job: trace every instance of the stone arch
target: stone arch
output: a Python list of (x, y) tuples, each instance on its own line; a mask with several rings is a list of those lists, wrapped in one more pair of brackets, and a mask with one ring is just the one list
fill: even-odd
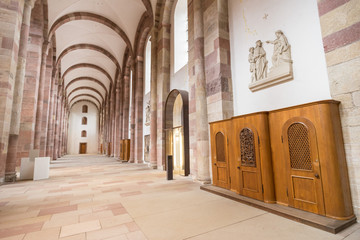
[(96, 70), (97, 70), (105, 75), (107, 75), (106, 76), (110, 82), (110, 88), (114, 81), (111, 77), (109, 73), (104, 69), (98, 66), (98, 65), (86, 63), (80, 63), (78, 64), (72, 65), (72, 66), (65, 70), (65, 71), (62, 76), (64, 78), (70, 72), (76, 69), (83, 68), (92, 68)]
[(101, 96), (103, 103), (105, 100), (105, 99), (103, 95), (96, 89), (91, 87), (83, 86), (79, 87), (74, 89), (66, 96), (67, 98), (73, 93), (80, 90), (90, 90), (95, 92)]
[(131, 43), (128, 37), (124, 31), (116, 24), (110, 20), (100, 15), (94, 14), (95, 13), (83, 12), (76, 12), (68, 14), (67, 14), (57, 19), (53, 24), (50, 29), (49, 34), (50, 37), (54, 35), (55, 31), (64, 24), (65, 24), (72, 21), (81, 20), (87, 20), (96, 22), (104, 25), (108, 27), (114, 31), (123, 39), (130, 51), (131, 55), (133, 55), (133, 51)]
[(97, 110), (100, 111), (97, 105), (93, 102), (89, 100), (85, 99), (79, 99), (81, 100), (77, 100), (77, 101), (72, 103), (69, 108), (69, 111), (71, 111), (72, 107), (76, 104), (78, 103), (85, 102), (89, 104), (91, 104), (96, 107)]
[(104, 89), (106, 93), (105, 97), (105, 99), (107, 95), (108, 97), (108, 91), (106, 87), (102, 82), (97, 79), (91, 77), (83, 76), (84, 77), (79, 77), (71, 80), (66, 86), (65, 88), (65, 92), (66, 92), (69, 86), (79, 81), (83, 80), (87, 80), (92, 81), (98, 84)]
[(141, 18), (139, 22), (139, 23), (135, 38), (136, 40), (134, 47), (134, 49), (136, 52), (136, 57), (143, 57), (144, 55), (144, 51), (146, 43), (147, 38), (148, 40), (149, 34), (149, 33), (153, 25), (152, 19), (145, 13), (144, 13)]
[[(98, 99), (94, 96), (90, 94), (79, 94), (77, 95), (70, 101), (69, 105), (71, 106), (70, 109), (74, 104), (75, 103), (71, 104), (74, 100), (75, 99), (82, 97), (89, 97), (93, 99), (99, 104), (99, 105), (101, 109), (102, 105)], [(81, 100), (77, 100), (80, 101), (84, 101), (84, 99), (79, 99)], [(97, 105), (94, 103), (93, 103), (93, 104)]]
[(56, 66), (58, 67), (61, 60), (64, 56), (70, 52), (81, 49), (86, 49), (96, 51), (101, 53), (108, 57), (115, 65), (119, 71), (120, 70), (121, 70), (120, 64), (113, 54), (112, 54), (103, 48), (96, 45), (90, 44), (76, 44), (71, 46), (70, 46), (62, 51), (59, 56), (56, 62)]
[[(166, 100), (164, 110), (164, 131), (166, 131), (173, 128), (173, 111), (174, 105), (176, 98), (180, 95), (181, 98), (183, 103), (183, 119), (182, 119), (184, 131), (184, 150), (185, 170), (185, 174), (186, 176), (190, 174), (190, 151), (189, 128), (189, 111), (188, 92), (183, 90), (173, 89), (169, 94)], [(167, 157), (165, 152), (164, 156), (165, 156), (162, 160), (163, 164), (163, 166), (166, 166), (166, 157)], [(165, 147), (163, 151), (166, 151)]]
[(146, 9), (147, 13), (151, 18), (153, 21), (153, 11), (152, 6), (150, 0), (142, 0), (143, 3)]

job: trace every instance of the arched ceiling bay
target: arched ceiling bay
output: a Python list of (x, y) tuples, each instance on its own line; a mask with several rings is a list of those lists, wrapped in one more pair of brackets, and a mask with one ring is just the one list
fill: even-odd
[(56, 41), (57, 67), (60, 72), (63, 85), (69, 106), (77, 101), (85, 100), (94, 102), (100, 108), (101, 108), (120, 74), (125, 51), (128, 47), (132, 55), (134, 46), (137, 28), (142, 15), (146, 12), (153, 14), (157, 0), (48, 0), (49, 22), (49, 37), (54, 36)]

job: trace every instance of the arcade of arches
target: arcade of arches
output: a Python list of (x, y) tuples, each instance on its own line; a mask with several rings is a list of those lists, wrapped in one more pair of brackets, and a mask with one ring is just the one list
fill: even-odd
[[(248, 197), (289, 206), (337, 219), (353, 219), (360, 216), (360, 4), (357, 0), (256, 1), (214, 0), (0, 0), (0, 183), (15, 182), (20, 168), (21, 159), (35, 152), (40, 157), (50, 157), (53, 162), (67, 154), (98, 154), (135, 164), (146, 163), (150, 169), (167, 170), (167, 155), (173, 155), (175, 173), (191, 176), (193, 180), (218, 186)], [(258, 77), (259, 69), (268, 72), (264, 79)], [(288, 70), (287, 75), (271, 75), (276, 71)], [(288, 61), (276, 70), (277, 61)], [(279, 60), (274, 60), (275, 52), (280, 50)], [(283, 60), (285, 54), (291, 51), (290, 59)], [(253, 58), (261, 51), (267, 53)], [(256, 50), (251, 56), (251, 46)], [(253, 89), (254, 84), (260, 87)]]

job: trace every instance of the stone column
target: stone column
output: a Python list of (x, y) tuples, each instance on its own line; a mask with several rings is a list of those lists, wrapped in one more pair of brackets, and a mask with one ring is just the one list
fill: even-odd
[(48, 125), (51, 107), (50, 105), (51, 103), (51, 90), (52, 84), (54, 80), (52, 77), (53, 61), (53, 52), (52, 48), (51, 48), (48, 55), (46, 63), (46, 71), (44, 88), (43, 107), (41, 119), (41, 126), (40, 147), (40, 156), (48, 156), (50, 155), (46, 155), (47, 143), (49, 127)]
[(123, 132), (122, 139), (128, 139), (129, 137), (129, 122), (130, 114), (129, 116), (130, 111), (129, 107), (130, 99), (130, 90), (131, 92), (130, 85), (130, 67), (127, 66), (125, 69), (124, 78), (123, 98), (123, 126), (122, 124)]
[(26, 0), (24, 4), (22, 23), (20, 35), (19, 48), (15, 81), (13, 97), (12, 109), (10, 127), (9, 141), (8, 146), (8, 152), (6, 160), (5, 181), (10, 182), (14, 182), (16, 179), (16, 158), (19, 132), (20, 130), (20, 116), (22, 104), (22, 100), (24, 84), (26, 63), (26, 57), (30, 25), (31, 15), (32, 8), (34, 7), (35, 0)]
[(45, 86), (46, 70), (47, 53), (47, 49), (49, 44), (49, 42), (45, 41), (43, 45), (40, 74), (39, 84), (38, 97), (36, 111), (35, 133), (34, 140), (34, 149), (40, 149), (40, 145), (41, 131), (43, 109), (44, 91)]
[(116, 90), (116, 95), (115, 114), (115, 128), (114, 147), (114, 156), (115, 158), (119, 158), (120, 154), (120, 128), (121, 124), (120, 123), (121, 99), (121, 78), (119, 77), (118, 81), (117, 79)]
[(207, 90), (208, 116), (208, 121), (211, 122), (232, 118), (233, 114), (233, 100), (231, 70), (231, 65), (230, 61), (231, 57), (230, 50), (228, 11), (228, 0), (207, 0), (203, 10), (204, 28), (206, 30), (204, 33), (205, 67)]
[(60, 128), (60, 124), (62, 108), (62, 97), (63, 99), (61, 85), (59, 85), (58, 88), (58, 94), (57, 105), (57, 109), (55, 129), (54, 140), (54, 154), (53, 158), (55, 161), (58, 157), (59, 147), (59, 142)]
[(200, 0), (193, 1), (194, 9), (194, 58), (196, 81), (195, 85), (196, 105), (196, 123), (197, 151), (197, 157), (198, 171), (197, 180), (206, 183), (210, 183), (209, 156), (209, 130), (207, 112), (206, 84), (205, 74), (204, 57), (204, 26), (203, 22), (202, 1)]
[(144, 95), (143, 82), (143, 74), (144, 68), (143, 57), (137, 57), (136, 70), (136, 80), (135, 101), (135, 162), (138, 163), (142, 163), (144, 162), (143, 157), (143, 99)]
[(136, 81), (133, 80), (136, 79), (136, 74), (134, 70), (132, 68), (132, 79), (129, 80), (132, 81), (132, 89), (129, 90), (132, 92), (132, 93), (130, 101), (131, 101), (131, 107), (130, 112), (131, 110), (130, 125), (130, 140), (131, 138), (130, 145), (130, 158), (129, 162), (132, 163), (136, 162), (135, 161), (135, 97)]
[[(157, 95), (158, 99), (157, 106), (157, 164), (158, 169), (163, 169), (165, 166), (165, 134), (164, 125), (165, 127), (164, 118), (164, 108), (166, 99), (170, 91), (170, 58), (171, 22), (171, 10), (166, 10), (163, 15), (162, 22), (159, 22), (159, 26), (157, 42)], [(164, 9), (172, 9), (174, 1), (169, 0), (165, 2)]]
[(63, 127), (63, 123), (65, 107), (65, 97), (62, 97), (61, 102), (61, 108), (59, 124), (59, 133), (57, 141), (58, 141), (57, 157), (60, 158), (62, 155), (62, 141)]
[(152, 45), (151, 54), (151, 69), (150, 102), (150, 107), (151, 111), (150, 120), (150, 167), (154, 169), (158, 168), (157, 167), (157, 100), (157, 45), (157, 31), (154, 29), (151, 36), (151, 47)]
[(48, 119), (48, 128), (47, 137), (46, 152), (46, 156), (50, 156), (52, 159), (53, 153), (52, 155), (53, 147), (53, 141), (52, 141), (54, 133), (54, 123), (56, 107), (57, 91), (57, 86), (56, 82), (57, 80), (54, 76), (52, 82), (50, 97), (51, 95), (50, 102), (50, 107)]
[(122, 75), (121, 78), (119, 82), (119, 108), (116, 110), (119, 111), (119, 122), (117, 126), (118, 132), (118, 147), (119, 153), (118, 158), (120, 155), (120, 142), (122, 138), (124, 129), (123, 128), (123, 117), (124, 115), (123, 110), (123, 106), (124, 102), (123, 99), (123, 95), (124, 79)]
[(114, 91), (116, 87), (116, 84), (114, 84), (114, 88), (110, 94), (109, 114), (109, 120), (108, 124), (109, 130), (109, 140), (111, 148), (110, 147), (109, 157), (112, 157), (113, 155), (113, 150), (114, 146), (113, 141), (113, 131), (114, 123), (113, 125), (114, 115), (114, 110), (113, 112), (114, 106)]

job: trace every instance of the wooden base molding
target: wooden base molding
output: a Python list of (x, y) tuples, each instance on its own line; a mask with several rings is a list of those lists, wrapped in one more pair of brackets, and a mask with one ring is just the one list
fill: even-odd
[(213, 177), (213, 185), (219, 187), (230, 190), (236, 194), (269, 203), (275, 203), (288, 206), (334, 219), (346, 221), (354, 219), (342, 132), (338, 106), (340, 102), (328, 100), (267, 112), (260, 112), (231, 118), (226, 120), (210, 123), (211, 149)]
[(199, 188), (201, 189), (220, 196), (254, 207), (289, 219), (335, 234), (349, 227), (357, 222), (355, 216), (354, 216), (347, 220), (339, 220), (326, 217), (316, 214), (304, 211), (279, 204), (268, 204), (261, 201), (257, 200), (237, 194), (229, 190), (222, 188), (210, 185), (203, 185)]

